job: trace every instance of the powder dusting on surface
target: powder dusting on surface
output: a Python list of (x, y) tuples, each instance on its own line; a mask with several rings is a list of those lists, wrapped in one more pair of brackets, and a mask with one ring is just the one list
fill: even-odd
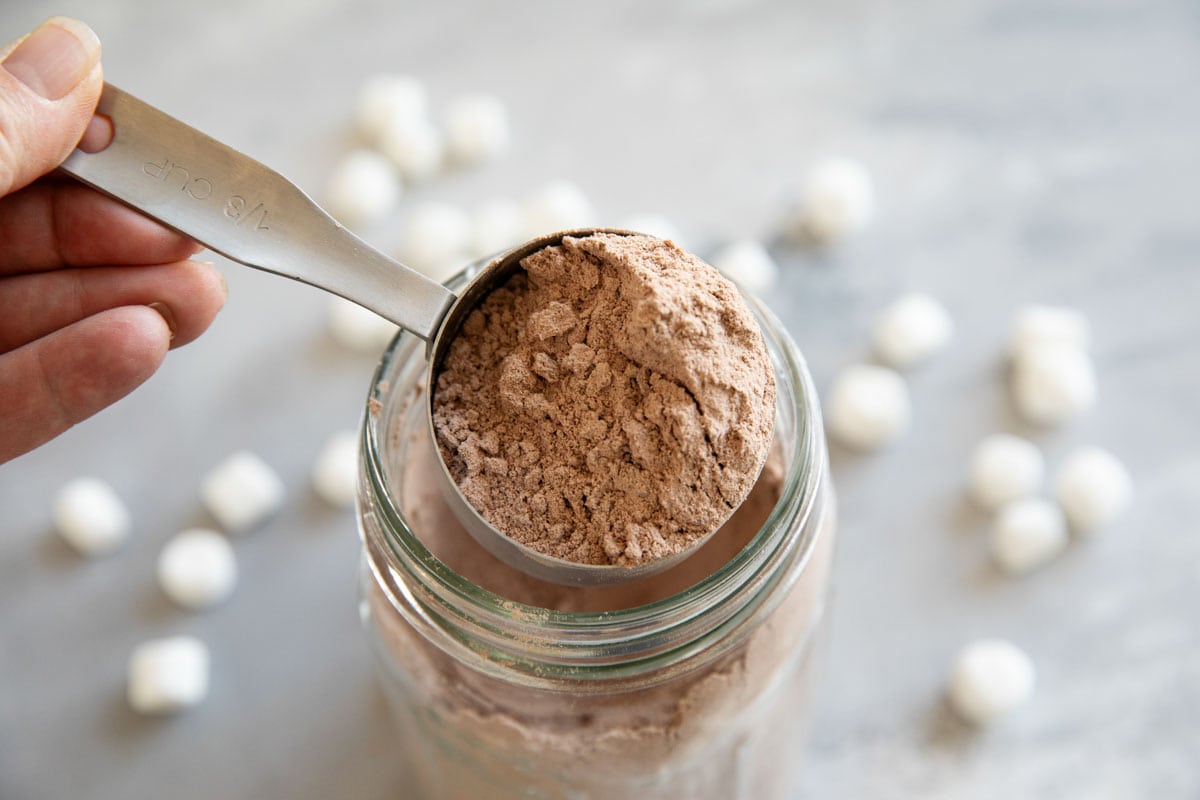
[(750, 493), (769, 452), (775, 408), (776, 382), (760, 329), (733, 284), (703, 262), (669, 242), (643, 235), (595, 234), (543, 249), (521, 260), (522, 270), (492, 292), (468, 317), (444, 359), (432, 404), (439, 451), (465, 497), (497, 530), (545, 554), (579, 563), (635, 565), (679, 552), (711, 534)]

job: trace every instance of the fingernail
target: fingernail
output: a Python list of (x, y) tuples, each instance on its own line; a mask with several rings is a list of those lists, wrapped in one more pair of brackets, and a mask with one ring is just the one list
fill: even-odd
[(53, 17), (45, 22), (26, 37), (0, 65), (35, 93), (49, 100), (58, 100), (75, 88), (93, 69), (100, 57), (100, 41), (94, 32), (82, 22), (66, 17)]
[(153, 302), (148, 304), (148, 307), (160, 314), (166, 323), (170, 331), (170, 339), (174, 340), (177, 329), (177, 323), (174, 314), (166, 304), (161, 302)]

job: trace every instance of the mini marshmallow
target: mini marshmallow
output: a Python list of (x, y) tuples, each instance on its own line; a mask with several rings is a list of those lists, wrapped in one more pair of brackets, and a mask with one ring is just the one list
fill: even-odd
[(468, 252), (471, 248), (473, 229), (470, 217), (463, 209), (448, 203), (428, 202), (415, 209), (404, 225), (399, 253), (400, 261), (436, 280), (442, 281), (467, 264), (470, 259)]
[(425, 117), (402, 117), (391, 119), (381, 132), (378, 146), (381, 153), (395, 165), (405, 180), (415, 183), (426, 180), (437, 174), (443, 165), (445, 144), (442, 132)]
[(875, 351), (883, 361), (894, 368), (902, 370), (912, 367), (946, 346), (952, 338), (954, 330), (953, 320), (946, 309), (934, 298), (924, 293), (914, 292), (903, 295), (886, 308), (876, 322), (874, 333)]
[(244, 450), (233, 453), (209, 472), (202, 481), (201, 494), (205, 507), (228, 533), (245, 532), (261, 523), (281, 507), (285, 493), (283, 483), (275, 472), (259, 456)]
[(907, 387), (902, 377), (890, 369), (869, 365), (854, 365), (845, 369), (835, 378), (830, 391), (827, 412), (827, 427), (834, 437), (847, 446), (864, 451), (876, 449), (892, 441), (907, 429), (910, 423), (911, 409)]
[(1123, 463), (1111, 453), (1098, 447), (1085, 447), (1073, 452), (1056, 472), (1054, 483), (1055, 495), (1064, 510), (1073, 530), (1080, 534), (1088, 534), (1109, 523), (1126, 509), (1131, 501), (1133, 489), (1132, 478)]
[(711, 265), (726, 276), (753, 294), (764, 293), (773, 287), (778, 278), (779, 268), (764, 246), (756, 240), (745, 239), (733, 242), (723, 247), (712, 256)]
[(157, 565), (157, 575), (160, 587), (168, 597), (185, 608), (197, 610), (215, 606), (227, 598), (232, 592), (236, 583), (237, 569), (233, 548), (226, 537), (215, 531), (199, 528), (181, 531), (167, 542), (160, 553)]
[(524, 234), (522, 238), (527, 240), (564, 230), (586, 227), (596, 223), (595, 212), (589, 200), (577, 186), (564, 179), (546, 184), (534, 193), (523, 205), (524, 221)]
[(874, 215), (875, 197), (873, 182), (869, 171), (861, 162), (843, 157), (830, 157), (815, 164), (805, 179), (800, 208), (788, 225), (790, 235), (801, 240), (825, 244), (834, 244), (865, 228)]
[(682, 246), (682, 238), (679, 229), (669, 220), (665, 217), (657, 214), (637, 214), (624, 218), (616, 227), (621, 229), (644, 233), (666, 240), (671, 241)]
[(1036, 677), (1035, 665), (1027, 654), (1011, 642), (999, 639), (981, 639), (966, 645), (956, 657), (949, 682), (948, 697), (953, 708), (965, 721), (980, 726), (990, 724), (1009, 714), (1029, 700), (1034, 692)]
[(60, 489), (55, 500), (53, 516), (56, 528), (64, 539), (83, 556), (98, 557), (115, 551), (128, 539), (131, 525), (130, 513), (111, 486), (98, 478), (82, 477), (73, 480)]
[(1034, 444), (1023, 438), (1008, 434), (992, 434), (978, 443), (972, 455), (970, 471), (970, 490), (973, 497), (986, 510), (996, 510), (1006, 503), (1033, 495), (1040, 489), (1045, 475), (1045, 463), (1041, 452)]
[(1031, 423), (1049, 426), (1060, 424), (1078, 415), (1095, 404), (1097, 397), (1096, 377), (1091, 360), (1083, 350), (1071, 345), (1053, 344), (1034, 347), (1021, 352), (1013, 364), (1012, 387), (1016, 407), (1021, 416)]
[(207, 697), (209, 681), (209, 652), (204, 643), (190, 636), (177, 636), (148, 641), (135, 648), (129, 660), (127, 694), (130, 705), (139, 713), (155, 715), (176, 712), (199, 704)]
[(1054, 502), (1040, 498), (1026, 498), (1011, 502), (1001, 509), (995, 523), (990, 544), (992, 556), (1000, 568), (1009, 575), (1023, 575), (1051, 561), (1063, 552), (1068, 540), (1066, 521), (1061, 509)]
[(1049, 345), (1064, 345), (1073, 346), (1085, 352), (1090, 348), (1091, 334), (1089, 321), (1083, 313), (1073, 308), (1037, 305), (1022, 308), (1015, 317), (1009, 352), (1016, 358), (1038, 347)]
[(348, 153), (335, 168), (326, 191), (326, 206), (330, 213), (343, 224), (353, 228), (371, 225), (379, 221), (395, 210), (401, 193), (401, 185), (391, 164), (379, 154), (363, 150)]
[(445, 110), (444, 123), (447, 155), (455, 163), (462, 165), (474, 165), (494, 158), (507, 151), (510, 141), (510, 133), (507, 109), (499, 98), (488, 94), (473, 94), (459, 97), (451, 101)]
[(358, 437), (355, 431), (346, 431), (337, 434), (330, 438), (319, 453), (312, 469), (312, 482), (315, 492), (326, 502), (335, 508), (344, 509), (352, 508), (356, 502), (358, 471)]
[(368, 142), (375, 144), (379, 142), (386, 128), (398, 120), (426, 118), (428, 110), (427, 93), (422, 83), (415, 78), (403, 75), (377, 75), (366, 81), (360, 91), (356, 114), (358, 127)]
[(498, 199), (487, 202), (477, 209), (472, 219), (472, 230), (471, 253), (479, 257), (491, 256), (515, 246), (523, 241), (523, 232), (524, 218), (521, 206), (513, 201), (505, 199)]
[(358, 352), (377, 354), (385, 348), (399, 330), (397, 325), (369, 310), (341, 297), (335, 296), (329, 299), (328, 329), (331, 336), (337, 343), (351, 350)]

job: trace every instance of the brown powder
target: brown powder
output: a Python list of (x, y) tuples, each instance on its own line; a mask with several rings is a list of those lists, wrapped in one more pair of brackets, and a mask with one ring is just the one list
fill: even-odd
[(700, 582), (729, 562), (761, 529), (780, 496), (784, 479), (784, 459), (780, 447), (774, 446), (750, 494), (718, 532), (683, 561), (662, 572), (632, 581), (602, 586), (567, 586), (545, 582), (523, 573), (495, 558), (465, 531), (444, 500), (440, 484), (430, 471), (436, 468), (434, 448), (425, 428), (419, 426), (406, 446), (401, 498), (413, 531), (432, 554), (466, 580), (511, 601), (540, 608), (574, 612), (604, 612), (644, 605), (666, 598)]
[(539, 552), (580, 563), (634, 565), (682, 551), (712, 533), (747, 496), (768, 456), (775, 405), (775, 380), (759, 327), (733, 285), (694, 256), (656, 237), (595, 234), (542, 250), (521, 261), (523, 270), (491, 293), (469, 317), (450, 348), (438, 378), (433, 407), (439, 450), (466, 499), (498, 530)]

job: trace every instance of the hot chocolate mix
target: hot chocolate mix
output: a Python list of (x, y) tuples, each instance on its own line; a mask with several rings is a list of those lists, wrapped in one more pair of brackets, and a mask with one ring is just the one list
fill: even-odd
[(648, 236), (600, 233), (578, 238), (568, 237), (521, 260), (521, 270), (470, 314), (449, 350), (437, 381), (433, 409), (439, 452), (469, 503), (499, 531), (544, 554), (581, 563), (635, 565), (686, 550), (715, 531), (748, 496), (767, 458), (775, 410), (775, 379), (760, 329), (734, 286), (705, 263), (671, 243)]

